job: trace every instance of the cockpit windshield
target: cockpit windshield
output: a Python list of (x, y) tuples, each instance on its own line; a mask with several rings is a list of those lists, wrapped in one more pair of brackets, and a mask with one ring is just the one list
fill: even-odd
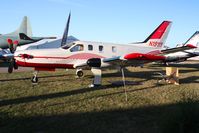
[(69, 50), (72, 52), (83, 51), (84, 50), (84, 46), (82, 44), (78, 44), (74, 46)]
[(64, 49), (67, 49), (76, 44), (74, 43), (70, 42), (72, 43), (67, 44), (61, 47)]

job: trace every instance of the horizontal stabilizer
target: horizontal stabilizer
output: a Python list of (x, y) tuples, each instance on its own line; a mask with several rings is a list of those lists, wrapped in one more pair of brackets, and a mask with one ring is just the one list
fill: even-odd
[(19, 33), (19, 35), (20, 39), (24, 40), (35, 41), (33, 39), (29, 37), (25, 34), (23, 33)]
[(19, 33), (19, 35), (20, 39), (24, 40), (28, 40), (31, 41), (36, 42), (43, 39), (56, 39), (56, 37), (37, 37), (31, 38), (25, 34), (23, 33)]
[(186, 50), (193, 49), (197, 48), (197, 47), (191, 44), (187, 44), (187, 45), (180, 47), (173, 48), (169, 49), (163, 50), (161, 52), (163, 55), (166, 54), (178, 52)]

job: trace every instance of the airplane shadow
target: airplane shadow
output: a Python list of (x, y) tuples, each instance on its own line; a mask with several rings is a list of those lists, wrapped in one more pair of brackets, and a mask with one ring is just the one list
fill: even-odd
[(180, 79), (180, 82), (184, 84), (191, 83), (199, 83), (199, 76), (192, 76), (188, 77)]
[[(145, 71), (141, 72), (143, 71), (136, 72), (135, 70), (135, 72), (129, 71), (124, 70), (125, 76), (125, 77), (130, 78), (138, 78), (142, 80), (143, 82), (146, 81), (154, 79), (157, 79), (157, 75), (158, 77), (157, 73), (159, 72), (163, 73), (164, 72), (163, 70), (159, 70)], [(120, 72), (116, 72), (114, 73), (106, 73), (102, 75), (103, 78), (116, 77), (121, 77), (122, 80), (122, 74)]]
[[(42, 76), (38, 76), (39, 79), (49, 78), (58, 77), (65, 77), (73, 75), (71, 73), (70, 75), (64, 74), (59, 74), (61, 75), (56, 75)], [(25, 80), (29, 80), (32, 78), (28, 77), (24, 77), (26, 78), (18, 78), (4, 79), (0, 79), (0, 82), (13, 81)]]
[[(124, 87), (123, 89), (122, 87), (120, 91), (119, 89), (119, 91), (106, 94), (99, 95), (93, 96), (92, 96), (85, 98), (77, 100), (73, 100), (67, 101), (61, 103), (57, 103), (46, 106), (43, 107), (46, 107), (58, 105), (72, 104), (76, 104), (77, 103), (85, 100), (89, 100), (95, 98), (106, 97), (120, 94), (124, 94), (125, 95)], [(128, 89), (126, 90), (127, 94), (127, 98), (128, 97), (128, 93), (132, 93), (145, 90), (152, 89), (158, 86), (156, 85), (148, 87), (146, 87), (137, 89), (129, 90)], [(161, 86), (165, 86), (163, 85), (158, 85)], [(119, 87), (117, 86), (116, 86), (114, 87)]]
[[(20, 97), (22, 98), (11, 99), (1, 100), (0, 103), (0, 107), (10, 105), (12, 105), (24, 103), (35, 102), (33, 101), (43, 100), (56, 98), (65, 97), (69, 96), (74, 95), (80, 94), (93, 91), (102, 90), (113, 88), (115, 87), (116, 88), (123, 86), (122, 84), (120, 85), (116, 85), (108, 84), (110, 85), (106, 85), (94, 88), (85, 88), (77, 89), (69, 91), (55, 93), (40, 95), (36, 96)], [(151, 89), (158, 86), (155, 85), (154, 86), (141, 88), (135, 90), (131, 90), (127, 91), (129, 90), (126, 91), (131, 92), (139, 91), (147, 89)], [(122, 93), (125, 91), (124, 90), (114, 93), (112, 93), (98, 96), (101, 97), (106, 96), (113, 95), (117, 94)], [(95, 95), (93, 98), (96, 97)]]
[(0, 122), (1, 133), (5, 133), (20, 132), (20, 133), (35, 132), (41, 133), (42, 132), (53, 132), (60, 133), (64, 132), (81, 133), (131, 133), (135, 132), (138, 133), (175, 133), (197, 133), (199, 130), (199, 106), (198, 101), (180, 101), (172, 104), (156, 105), (143, 106), (135, 108), (126, 108), (118, 109), (118, 108), (110, 110), (72, 113), (74, 112), (66, 113), (56, 113), (48, 115), (32, 115), (24, 117), (22, 116), (10, 116), (6, 113), (0, 113)]

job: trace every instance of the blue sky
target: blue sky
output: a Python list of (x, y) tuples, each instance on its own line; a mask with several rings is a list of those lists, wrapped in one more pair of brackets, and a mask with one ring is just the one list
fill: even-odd
[(22, 21), (23, 16), (27, 15), (30, 20), (34, 36), (62, 36), (65, 25), (69, 12), (72, 12), (69, 34), (74, 36), (82, 40), (99, 41), (119, 43), (125, 43), (142, 41), (164, 20), (169, 20), (173, 22), (169, 36), (166, 43), (170, 46), (175, 46), (176, 44), (185, 42), (196, 30), (199, 30), (199, 0), (126, 0), (1, 0), (0, 9), (1, 16), (0, 27), (0, 33), (7, 33), (16, 29)]

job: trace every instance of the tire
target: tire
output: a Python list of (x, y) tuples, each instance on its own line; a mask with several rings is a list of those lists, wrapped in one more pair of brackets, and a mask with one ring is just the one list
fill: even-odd
[(8, 73), (12, 73), (13, 71), (13, 66), (14, 68), (12, 60), (10, 63), (9, 61), (8, 72)]
[(34, 76), (31, 78), (31, 82), (34, 83), (38, 83), (38, 77)]
[(81, 71), (77, 71), (76, 74), (78, 77), (78, 78), (82, 78), (84, 75), (83, 71), (79, 70)]

